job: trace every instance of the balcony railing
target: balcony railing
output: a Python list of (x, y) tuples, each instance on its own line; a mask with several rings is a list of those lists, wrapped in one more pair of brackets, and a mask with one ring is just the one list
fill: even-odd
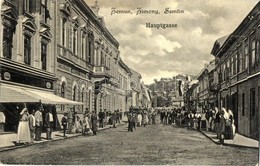
[(104, 66), (94, 66), (93, 69), (94, 75), (98, 77), (109, 77), (110, 79), (111, 75), (109, 74), (109, 70), (106, 70), (108, 69)]

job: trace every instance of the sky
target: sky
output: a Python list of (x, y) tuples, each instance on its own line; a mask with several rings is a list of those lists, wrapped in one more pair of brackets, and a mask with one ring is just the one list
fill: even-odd
[[(167, 78), (171, 78), (178, 74), (187, 74), (197, 76), (206, 63), (208, 63), (215, 58), (210, 53), (214, 43), (218, 39), (233, 32), (236, 28), (253, 8), (257, 4), (258, 0), (98, 0), (98, 4), (100, 8), (99, 15), (104, 17), (106, 27), (119, 43), (120, 45), (119, 49), (121, 58), (131, 68), (140, 73), (145, 84), (150, 84), (154, 82), (154, 79)], [(157, 24), (177, 24), (176, 28), (150, 28), (146, 27), (146, 23)], [(158, 10), (161, 14), (136, 14), (138, 7), (147, 10)], [(113, 8), (120, 10), (131, 10), (132, 14), (111, 14)], [(174, 10), (179, 9), (184, 11), (184, 13), (172, 14), (164, 14), (165, 8)], [(95, 0), (85, 0), (89, 6), (94, 5)]]

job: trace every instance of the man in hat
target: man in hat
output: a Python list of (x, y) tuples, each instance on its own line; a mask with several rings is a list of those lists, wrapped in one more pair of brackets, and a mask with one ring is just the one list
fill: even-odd
[(64, 115), (61, 121), (63, 128), (63, 137), (67, 138), (66, 137), (66, 133), (68, 121), (68, 117), (66, 116), (69, 114), (65, 113), (64, 114)]

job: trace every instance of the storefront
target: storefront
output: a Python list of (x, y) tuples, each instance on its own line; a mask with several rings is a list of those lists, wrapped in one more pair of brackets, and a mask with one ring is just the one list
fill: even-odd
[(0, 106), (1, 112), (3, 112), (5, 117), (5, 121), (4, 128), (2, 132), (16, 132), (18, 126), (20, 113), (25, 106), (25, 103), (28, 110), (36, 110), (42, 105), (44, 109), (43, 114), (43, 120), (44, 118), (46, 113), (49, 109), (52, 113), (54, 118), (54, 129), (59, 129), (60, 126), (56, 111), (56, 105), (82, 105), (83, 103), (68, 100), (59, 96), (55, 95), (52, 91), (48, 91), (37, 89), (27, 86), (13, 85), (15, 84), (0, 83)]

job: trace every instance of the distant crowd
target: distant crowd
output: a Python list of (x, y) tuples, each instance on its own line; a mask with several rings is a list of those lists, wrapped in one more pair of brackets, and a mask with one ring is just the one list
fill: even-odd
[(136, 109), (130, 108), (129, 112), (126, 113), (128, 118), (128, 132), (133, 132), (136, 127), (142, 127), (140, 126), (146, 127), (146, 125), (156, 124), (155, 123), (156, 113), (152, 108), (148, 109), (147, 108), (141, 109)]
[(201, 111), (188, 111), (183, 108), (176, 108), (172, 109), (163, 109), (159, 111), (161, 124), (170, 125), (186, 126), (190, 129), (199, 130), (211, 131), (216, 132), (216, 135), (222, 145), (224, 143), (224, 139), (233, 139), (235, 135), (236, 131), (235, 123), (234, 118), (233, 112), (230, 110), (226, 111), (225, 107), (224, 109), (223, 107), (219, 112), (218, 108), (212, 109), (201, 109)]

